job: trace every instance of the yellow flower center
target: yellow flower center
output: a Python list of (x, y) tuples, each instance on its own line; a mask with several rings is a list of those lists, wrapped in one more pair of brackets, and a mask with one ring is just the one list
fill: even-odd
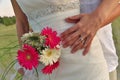
[(26, 56), (27, 60), (30, 60), (32, 58), (30, 57), (32, 56), (28, 55)]
[(52, 54), (52, 51), (48, 51), (47, 55), (49, 58)]

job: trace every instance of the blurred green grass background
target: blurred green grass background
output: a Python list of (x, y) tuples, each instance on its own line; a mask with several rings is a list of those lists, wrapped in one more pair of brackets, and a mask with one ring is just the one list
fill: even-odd
[[(19, 46), (18, 47), (18, 42), (16, 34), (16, 30), (15, 25), (7, 26), (0, 24), (0, 78), (1, 80), (1, 75), (5, 70), (5, 69), (8, 65), (9, 63), (13, 61), (16, 57), (14, 56), (16, 56), (16, 52)], [(12, 75), (8, 75), (6, 80), (10, 80), (9, 77), (10, 76)], [(15, 71), (13, 70), (11, 70), (9, 74), (13, 74), (11, 72)]]
[(112, 25), (113, 25), (112, 30), (113, 28), (113, 37), (116, 49), (118, 57), (119, 57), (119, 65), (117, 69), (118, 74), (117, 78), (118, 76), (118, 80), (120, 80), (120, 17), (114, 21)]
[[(7, 26), (0, 24), (0, 76), (2, 72), (3, 74), (3, 72), (5, 68), (10, 62), (16, 58), (15, 55), (16, 57), (16, 52), (19, 47), (18, 44), (17, 36), (16, 35), (16, 31), (15, 24), (10, 26)], [(114, 35), (113, 37), (115, 44), (117, 52), (117, 53), (120, 59), (120, 18), (119, 18), (113, 22), (113, 35)], [(120, 65), (117, 70), (118, 70), (118, 80), (120, 80)]]

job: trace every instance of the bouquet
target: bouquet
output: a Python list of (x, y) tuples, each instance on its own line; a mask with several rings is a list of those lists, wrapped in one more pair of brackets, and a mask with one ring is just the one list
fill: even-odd
[(52, 28), (46, 27), (39, 33), (35, 33), (33, 32), (25, 33), (21, 38), (22, 44), (22, 48), (17, 51), (17, 57), (16, 61), (12, 62), (14, 64), (17, 62), (24, 68), (28, 70), (30, 70), (37, 69), (38, 65), (41, 66), (39, 65), (44, 65), (44, 68), (41, 70), (43, 74), (51, 74), (55, 68), (57, 68), (59, 65), (59, 59), (61, 54), (60, 45), (60, 38), (57, 34), (57, 32), (52, 30)]

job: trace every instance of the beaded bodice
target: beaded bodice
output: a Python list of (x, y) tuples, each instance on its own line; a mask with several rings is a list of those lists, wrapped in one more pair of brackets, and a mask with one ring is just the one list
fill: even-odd
[[(75, 15), (80, 13), (80, 5), (79, 0), (17, 0), (18, 3), (23, 12), (25, 13), (28, 18), (29, 23), (33, 30), (38, 32), (39, 31), (44, 27), (47, 26), (45, 25), (51, 26), (55, 29), (57, 30), (58, 29), (58, 27), (61, 28), (61, 30), (59, 29), (58, 32), (61, 32), (62, 32), (64, 27), (64, 30), (68, 28), (68, 27), (72, 27), (70, 25), (64, 22), (64, 20), (66, 17)], [(62, 28), (60, 26), (57, 25), (65, 25), (67, 26), (62, 27)], [(58, 23), (56, 25), (56, 22), (60, 22)]]
[(79, 0), (17, 0), (19, 4), (20, 4), (22, 9), (24, 12), (25, 13), (29, 16), (32, 15), (34, 15), (34, 18), (37, 18), (39, 16), (40, 17), (45, 16), (49, 14), (49, 15), (57, 12), (61, 12), (66, 11), (72, 9), (79, 8), (80, 6)]

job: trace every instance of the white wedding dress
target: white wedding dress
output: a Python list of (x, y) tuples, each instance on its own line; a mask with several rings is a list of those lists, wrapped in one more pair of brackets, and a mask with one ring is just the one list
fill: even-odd
[[(85, 56), (82, 55), (82, 50), (77, 51), (75, 54), (71, 54), (71, 50), (68, 46), (68, 48), (62, 48), (62, 54), (60, 60), (60, 66), (56, 69), (55, 69), (51, 75), (46, 75), (42, 74), (40, 70), (41, 70), (43, 66), (40, 65), (38, 69), (39, 74), (39, 78), (37, 78), (34, 70), (30, 71), (29, 70), (25, 70), (25, 75), (23, 76), (23, 80), (109, 80), (107, 65), (103, 55), (102, 49), (99, 41), (97, 35), (96, 35), (92, 42), (91, 47), (89, 53)], [(75, 15), (80, 13), (80, 5), (79, 0), (17, 0), (17, 2), (21, 8), (28, 18), (29, 23), (34, 32), (40, 32), (43, 28), (47, 26), (51, 27), (59, 33), (57, 34), (59, 34), (69, 28), (75, 24), (67, 23), (63, 20), (67, 17)], [(18, 69), (20, 66), (17, 65), (16, 68)]]

